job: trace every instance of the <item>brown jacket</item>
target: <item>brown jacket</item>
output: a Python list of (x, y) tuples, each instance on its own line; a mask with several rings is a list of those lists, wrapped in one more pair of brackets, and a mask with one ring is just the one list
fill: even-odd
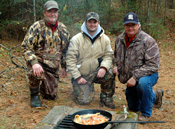
[(117, 66), (118, 67), (119, 77), (120, 82), (125, 83), (132, 77), (137, 81), (141, 78), (141, 77), (150, 75), (158, 71), (160, 59), (159, 53), (159, 49), (157, 44), (155, 40), (149, 35), (141, 30), (141, 27), (133, 40), (130, 44), (128, 48), (126, 48), (125, 37), (126, 32), (124, 32), (120, 35), (117, 38), (115, 42), (115, 48), (114, 55), (113, 66)]

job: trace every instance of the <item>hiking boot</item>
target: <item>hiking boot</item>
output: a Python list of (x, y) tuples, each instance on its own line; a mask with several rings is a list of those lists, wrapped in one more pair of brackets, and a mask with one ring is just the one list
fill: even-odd
[(140, 113), (138, 117), (138, 120), (141, 121), (150, 121), (150, 117), (146, 116), (145, 116)]
[(162, 100), (164, 93), (164, 91), (162, 90), (157, 90), (155, 91), (156, 97), (156, 101), (157, 102), (153, 103), (153, 107), (158, 108), (160, 108), (162, 104)]
[(31, 100), (30, 98), (31, 103), (31, 107), (42, 107), (42, 103), (41, 103), (39, 95), (38, 96), (39, 91), (39, 87), (35, 87), (37, 88), (30, 88), (31, 94)]
[(31, 95), (31, 107), (42, 107), (42, 103), (41, 103), (39, 95)]
[(100, 106), (103, 106), (104, 105), (109, 108), (114, 109), (115, 107), (114, 102), (113, 104), (113, 99), (111, 98), (107, 98), (109, 97), (101, 99), (100, 104)]

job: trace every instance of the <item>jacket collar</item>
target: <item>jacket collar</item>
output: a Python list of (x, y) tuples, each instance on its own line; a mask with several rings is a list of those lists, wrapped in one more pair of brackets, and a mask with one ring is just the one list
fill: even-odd
[[(140, 40), (140, 36), (139, 36), (141, 31), (142, 31), (140, 27), (134, 39), (133, 39), (134, 41), (137, 37), (137, 40)], [(119, 36), (120, 40), (125, 41), (125, 37), (126, 31), (125, 31), (120, 35)]]
[(56, 29), (58, 25), (58, 24), (57, 20), (55, 25), (53, 25), (46, 21), (47, 25), (52, 29), (52, 32), (53, 34)]
[(102, 29), (100, 25), (98, 25), (96, 33), (92, 36), (88, 33), (87, 28), (85, 22), (84, 22), (81, 27), (81, 31), (87, 35), (88, 35), (89, 38), (93, 39), (100, 33)]

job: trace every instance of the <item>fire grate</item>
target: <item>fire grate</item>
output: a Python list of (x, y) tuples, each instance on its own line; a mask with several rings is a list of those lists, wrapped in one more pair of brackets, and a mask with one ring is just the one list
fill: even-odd
[[(34, 129), (77, 129), (74, 125), (74, 124), (71, 119), (72, 114), (76, 112), (77, 111), (83, 110), (84, 109), (76, 108), (72, 108), (65, 106), (54, 106), (54, 107), (48, 114)], [(118, 124), (111, 128), (114, 129), (138, 129), (138, 124), (136, 123), (120, 123), (122, 124)], [(137, 121), (138, 117), (136, 113), (134, 116), (136, 117), (132, 118), (127, 118), (126, 121)], [(118, 120), (118, 118), (120, 115), (121, 114), (116, 114), (116, 112), (110, 111), (111, 114), (114, 115), (115, 120)], [(108, 126), (107, 128), (111, 127), (112, 126)], [(64, 115), (67, 114), (67, 116)]]
[(58, 123), (54, 128), (55, 129), (77, 129), (74, 125), (71, 119), (71, 115), (67, 115), (61, 122), (62, 123)]

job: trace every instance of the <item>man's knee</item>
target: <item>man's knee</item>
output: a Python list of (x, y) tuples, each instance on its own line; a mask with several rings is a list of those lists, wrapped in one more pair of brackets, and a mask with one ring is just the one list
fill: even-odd
[(138, 82), (137, 91), (139, 87), (139, 91), (143, 91), (144, 89), (148, 88), (148, 84), (149, 86), (151, 82), (145, 77), (141, 77)]
[(83, 98), (76, 97), (75, 100), (76, 103), (80, 105), (86, 105), (90, 103), (93, 99), (95, 97)]
[(138, 82), (139, 85), (143, 85), (143, 86), (148, 84), (149, 82), (149, 81), (146, 76), (142, 77), (141, 77)]
[(151, 74), (153, 75), (144, 76), (139, 79), (138, 84), (143, 87), (147, 87), (149, 84), (151, 87), (157, 83), (158, 77), (158, 72), (156, 73)]

